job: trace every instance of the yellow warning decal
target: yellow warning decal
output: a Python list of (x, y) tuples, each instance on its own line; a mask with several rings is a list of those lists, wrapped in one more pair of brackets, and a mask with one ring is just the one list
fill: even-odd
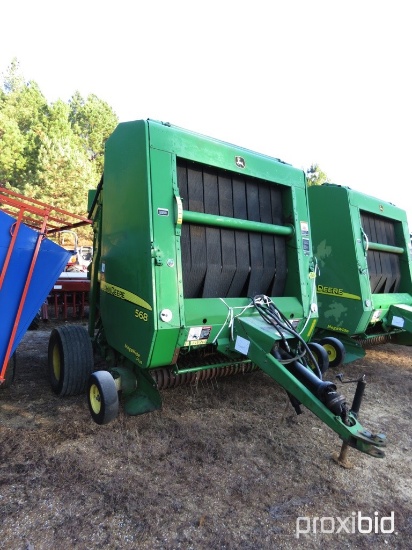
[(317, 319), (313, 319), (310, 327), (307, 334), (307, 337), (310, 338), (314, 330), (317, 323)]
[(117, 298), (127, 301), (144, 308), (152, 312), (152, 307), (148, 303), (138, 296), (126, 290), (112, 284), (108, 283), (105, 281), (101, 281), (100, 286), (103, 291)]
[(331, 295), (344, 298), (356, 300), (361, 300), (360, 296), (344, 292), (343, 289), (321, 285), (317, 285), (317, 293), (320, 294), (327, 295)]
[(204, 340), (190, 341), (189, 340), (184, 343), (184, 347), (194, 346), (205, 345), (207, 344), (207, 339)]
[(178, 196), (176, 196), (177, 210), (177, 222), (176, 220), (177, 225), (181, 225), (182, 224), (183, 212), (183, 206), (181, 198)]

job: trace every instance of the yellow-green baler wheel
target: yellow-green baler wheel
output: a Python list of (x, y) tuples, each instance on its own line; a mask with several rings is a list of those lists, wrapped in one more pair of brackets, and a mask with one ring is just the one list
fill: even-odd
[(90, 387), (89, 393), (89, 397), (90, 405), (94, 413), (94, 414), (98, 415), (100, 413), (102, 404), (101, 401), (101, 397), (100, 392), (96, 384), (92, 384)]
[(119, 405), (118, 391), (115, 380), (110, 372), (103, 370), (92, 372), (89, 378), (88, 385), (88, 393), (87, 391), (89, 409), (93, 420), (98, 424), (106, 424), (117, 417)]

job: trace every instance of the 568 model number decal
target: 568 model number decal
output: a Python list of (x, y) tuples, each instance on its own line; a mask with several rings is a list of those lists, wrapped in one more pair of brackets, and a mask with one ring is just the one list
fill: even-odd
[(145, 322), (149, 321), (148, 320), (148, 314), (145, 312), (136, 308), (134, 314), (135, 318), (136, 318)]

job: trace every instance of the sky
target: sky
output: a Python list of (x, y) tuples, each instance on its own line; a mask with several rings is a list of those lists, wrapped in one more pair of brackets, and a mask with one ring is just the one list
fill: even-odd
[(410, 9), (408, 0), (286, 0), (256, 1), (210, 0), (205, 3), (183, 0), (152, 0), (148, 2), (80, 0), (13, 0), (2, 7), (2, 22), (0, 36), (0, 73), (4, 73), (14, 57), (18, 59), (24, 79), (36, 81), (49, 103), (61, 99), (67, 102), (76, 90), (86, 97), (91, 94), (108, 103), (122, 121), (153, 118), (277, 158), (304, 170), (317, 163), (330, 181), (395, 204), (406, 211), (412, 228), (411, 169), (412, 98)]

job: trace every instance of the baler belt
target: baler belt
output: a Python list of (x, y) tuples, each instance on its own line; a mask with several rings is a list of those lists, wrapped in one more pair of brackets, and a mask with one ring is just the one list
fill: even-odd
[[(384, 290), (385, 293), (396, 292), (399, 285), (400, 279), (399, 259), (397, 255), (389, 253), (381, 253), (381, 257), (384, 263), (386, 276), (387, 274)], [(376, 219), (376, 229), (379, 242), (396, 246), (396, 242), (393, 223), (385, 220)]]
[[(397, 293), (401, 279), (399, 255), (375, 250), (367, 250), (367, 260), (371, 290), (372, 294), (385, 293)], [(387, 245), (396, 246), (395, 228), (392, 221), (386, 220), (377, 216), (368, 215), (363, 212), (361, 215), (361, 219), (363, 230), (367, 236), (369, 241)]]
[[(184, 286), (185, 297), (196, 297), (200, 296), (206, 271), (206, 232), (205, 227), (194, 225), (186, 226), (182, 226), (181, 242), (183, 270)], [(178, 175), (181, 195), (183, 200), (183, 204), (187, 205), (188, 209), (198, 212), (204, 212), (203, 189), (203, 185), (202, 181), (203, 177), (201, 168), (195, 165), (182, 170), (178, 168)]]
[[(249, 274), (250, 266), (249, 243), (249, 238), (247, 232), (238, 231), (234, 231), (235, 255), (235, 260), (236, 270), (227, 293), (227, 297), (237, 297), (242, 296), (242, 292), (246, 284)], [(240, 219), (247, 219), (246, 193), (245, 186), (245, 182), (240, 179), (234, 179), (231, 183), (233, 207), (233, 217)]]
[[(206, 227), (206, 257), (207, 261), (206, 274), (202, 291), (202, 297), (217, 297), (222, 293), (221, 284), (221, 274), (223, 262), (222, 255), (221, 239), (223, 239), (223, 231), (215, 227)], [(219, 203), (217, 173), (206, 172), (204, 175), (204, 209), (207, 213), (219, 215)]]
[[(381, 268), (379, 259), (379, 255), (372, 251), (367, 251), (367, 262), (369, 274), (369, 279), (372, 293), (378, 293), (380, 288), (384, 285), (384, 279)], [(374, 232), (371, 218), (365, 214), (362, 214), (361, 219), (362, 227), (365, 233), (370, 240), (376, 239), (376, 233)]]
[[(273, 235), (263, 234), (261, 236), (262, 255), (263, 265), (259, 292), (248, 294), (252, 297), (258, 294), (263, 294), (268, 295), (268, 291), (273, 285), (273, 281), (276, 271), (276, 250), (274, 244), (274, 239)], [(264, 223), (275, 223), (273, 219), (271, 203), (271, 194), (269, 186), (262, 186), (259, 189), (260, 221)]]
[[(262, 293), (261, 285), (263, 273), (263, 262), (262, 239), (262, 235), (255, 233), (249, 233), (250, 268), (250, 273), (246, 295), (252, 297)], [(248, 218), (253, 221), (260, 221), (260, 215), (259, 192), (256, 184), (252, 182), (248, 182), (246, 189), (246, 194)]]
[[(222, 264), (221, 268), (219, 296), (224, 297), (231, 295), (230, 290), (237, 273), (240, 272), (239, 262), (236, 255), (236, 240), (235, 231), (227, 229), (220, 232), (221, 238)], [(233, 204), (232, 182), (230, 178), (224, 175), (219, 175), (218, 180), (219, 212), (222, 216), (234, 217)], [(248, 261), (247, 258), (245, 268), (246, 271), (245, 280), (248, 272)], [(242, 289), (240, 286), (239, 294), (233, 294), (233, 296), (239, 296)]]
[[(181, 233), (181, 242), (184, 294), (185, 298), (236, 297), (249, 297), (259, 294), (264, 294), (272, 296), (282, 295), (286, 278), (286, 245), (283, 237), (222, 227), (217, 227), (183, 223)], [(268, 182), (251, 179), (244, 179), (235, 175), (231, 178), (228, 172), (178, 159), (178, 185), (184, 208), (190, 211), (225, 217), (277, 225), (282, 225), (282, 198), (280, 189)]]
[[(287, 275), (286, 250), (286, 240), (278, 236), (274, 236), (274, 247), (275, 255), (274, 253), (276, 267), (275, 270), (275, 277), (271, 289), (265, 294), (269, 296), (283, 296), (284, 294)], [(272, 187), (270, 191), (271, 197), (271, 203), (273, 222), (275, 224), (282, 224), (283, 216), (283, 206), (281, 194), (279, 190)]]

